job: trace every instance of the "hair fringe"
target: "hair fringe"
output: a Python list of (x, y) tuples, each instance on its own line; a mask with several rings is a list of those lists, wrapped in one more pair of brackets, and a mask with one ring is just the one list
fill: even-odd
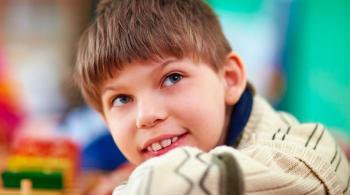
[(98, 15), (95, 20), (86, 30), (79, 41), (76, 68), (75, 80), (87, 102), (100, 112), (102, 111), (101, 101), (99, 95), (99, 86), (105, 81), (113, 77), (114, 72), (119, 70), (125, 65), (130, 63), (134, 60), (147, 60), (151, 59), (155, 60), (169, 56), (180, 58), (189, 57), (196, 61), (200, 60), (212, 65), (215, 70), (219, 70), (231, 48), (223, 33), (216, 15), (207, 4), (200, 0), (101, 0), (96, 10)]

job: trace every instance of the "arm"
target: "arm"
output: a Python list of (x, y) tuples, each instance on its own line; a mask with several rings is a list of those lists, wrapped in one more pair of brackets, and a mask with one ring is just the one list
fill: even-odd
[(237, 162), (232, 155), (211, 154), (203, 152), (195, 148), (187, 147), (182, 148), (178, 148), (160, 157), (157, 157), (149, 160), (137, 167), (130, 177), (128, 183), (120, 186), (115, 189), (113, 195), (124, 194), (155, 194), (177, 194), (175, 195), (185, 194), (244, 194), (242, 174), (238, 165)]
[[(231, 147), (223, 146), (217, 148), (208, 153), (201, 152), (197, 149), (188, 147), (176, 149), (163, 156), (151, 159), (137, 168), (131, 176), (128, 183), (116, 189), (115, 194), (151, 194), (238, 194), (243, 192), (243, 185), (245, 193), (264, 194), (307, 194), (311, 193), (318, 194), (349, 194), (348, 186), (349, 182), (349, 164), (342, 152), (328, 133), (321, 125), (318, 130), (311, 125), (299, 125), (289, 130), (284, 139), (280, 139), (283, 135), (276, 135), (276, 139), (271, 141), (264, 139), (242, 150), (237, 150)], [(308, 139), (314, 131), (313, 138)], [(259, 139), (265, 135), (261, 134)]]

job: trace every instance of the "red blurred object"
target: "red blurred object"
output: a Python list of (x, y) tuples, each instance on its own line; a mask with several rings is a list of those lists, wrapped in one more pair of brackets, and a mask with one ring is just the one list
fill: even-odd
[(0, 144), (3, 143), (7, 144), (10, 143), (14, 136), (16, 128), (19, 126), (22, 121), (23, 117), (22, 109), (16, 97), (15, 91), (19, 90), (14, 86), (13, 81), (10, 77), (9, 67), (6, 60), (4, 52), (3, 53), (0, 47)]
[(75, 170), (78, 171), (80, 164), (80, 151), (78, 145), (68, 139), (64, 138), (46, 138), (44, 139), (42, 138), (22, 137), (14, 141), (11, 150), (11, 154), (16, 155), (29, 156), (52, 157), (63, 158), (68, 160), (74, 163)]

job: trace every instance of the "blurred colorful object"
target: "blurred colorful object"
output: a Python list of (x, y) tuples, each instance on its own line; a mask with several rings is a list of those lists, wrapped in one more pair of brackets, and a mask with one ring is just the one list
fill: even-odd
[(92, 170), (97, 169), (107, 171), (113, 170), (117, 168), (126, 162), (126, 160), (114, 143), (113, 139), (102, 120), (96, 112), (86, 106), (77, 108), (66, 114), (64, 118), (60, 122), (58, 129), (58, 131), (66, 136), (71, 138), (78, 143), (81, 147), (81, 168), (85, 170)]
[(0, 143), (8, 143), (13, 137), (14, 132), (16, 128), (20, 123), (23, 117), (23, 113), (21, 111), (20, 105), (16, 98), (14, 87), (13, 83), (9, 76), (10, 75), (6, 61), (5, 54), (0, 50)]
[(6, 188), (20, 188), (22, 179), (28, 179), (31, 181), (33, 189), (43, 189), (64, 190), (73, 186), (79, 170), (79, 149), (77, 145), (69, 140), (64, 138), (59, 138), (53, 137), (49, 139), (26, 137), (22, 137), (15, 141), (11, 150), (11, 154), (8, 160), (6, 170), (2, 173), (3, 187)]
[(5, 182), (3, 184), (5, 188), (20, 188), (21, 186), (21, 181), (24, 179), (28, 179), (31, 181), (33, 189), (61, 189), (63, 188), (63, 184), (62, 173), (60, 172), (53, 172), (31, 171), (13, 171), (7, 170), (2, 173), (2, 177)]

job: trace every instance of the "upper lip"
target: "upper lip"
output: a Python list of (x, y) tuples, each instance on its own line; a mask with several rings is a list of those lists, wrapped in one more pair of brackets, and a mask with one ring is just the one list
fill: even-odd
[(178, 134), (165, 134), (158, 136), (152, 138), (146, 141), (143, 145), (141, 149), (143, 151), (147, 149), (147, 147), (154, 143), (159, 142), (165, 139), (168, 139), (173, 137), (177, 137), (182, 135), (185, 133), (182, 133)]

